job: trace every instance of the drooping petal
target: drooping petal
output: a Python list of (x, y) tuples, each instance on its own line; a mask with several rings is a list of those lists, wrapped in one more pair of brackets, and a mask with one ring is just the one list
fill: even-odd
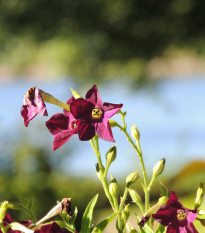
[(192, 222), (188, 222), (186, 226), (186, 232), (189, 233), (198, 233), (198, 232), (194, 226)]
[(92, 117), (92, 110), (93, 110), (95, 106), (90, 102), (82, 98), (80, 98), (75, 100), (70, 104), (70, 108), (72, 115), (73, 113), (74, 118), (83, 120), (87, 121), (91, 121)]
[(152, 217), (156, 220), (161, 224), (165, 226), (168, 226), (170, 223), (171, 222), (175, 219), (177, 214), (177, 210), (170, 208), (165, 205), (161, 207), (157, 212), (157, 213), (152, 215)]
[(78, 122), (78, 131), (79, 139), (83, 141), (87, 141), (91, 139), (95, 136), (95, 127), (91, 124), (79, 121)]
[(122, 108), (123, 104), (118, 104), (104, 103), (103, 106), (104, 113), (104, 117), (106, 117), (108, 119), (118, 112), (121, 108)]
[(169, 199), (166, 204), (168, 206), (172, 208), (179, 209), (183, 209), (183, 208), (182, 204), (178, 201), (178, 199), (176, 195), (173, 191), (171, 191), (171, 195)]
[(34, 102), (35, 102), (38, 109), (39, 109), (39, 114), (40, 112), (41, 116), (45, 116), (49, 115), (47, 113), (46, 106), (43, 100), (39, 89), (36, 87), (35, 90), (35, 98)]
[(55, 136), (53, 142), (53, 149), (54, 151), (66, 143), (75, 132), (72, 130), (65, 130), (63, 131), (62, 131)]
[(64, 115), (60, 113), (58, 113), (54, 115), (47, 121), (46, 120), (46, 125), (51, 134), (55, 135), (62, 131), (63, 130), (67, 130), (69, 126), (69, 117)]
[(114, 140), (111, 128), (109, 121), (105, 118), (104, 120), (103, 118), (103, 121), (99, 123), (96, 123), (96, 133), (98, 136), (99, 137), (104, 140), (112, 142), (115, 142), (115, 140)]
[(28, 126), (30, 121), (39, 113), (39, 110), (35, 107), (32, 105), (29, 106), (23, 105), (21, 109), (21, 114), (24, 120), (24, 125), (27, 127)]
[(92, 85), (94, 86), (90, 88), (86, 94), (85, 98), (89, 101), (95, 105), (95, 107), (99, 107), (102, 108), (103, 106), (103, 104), (100, 96), (98, 92), (97, 86), (96, 85)]

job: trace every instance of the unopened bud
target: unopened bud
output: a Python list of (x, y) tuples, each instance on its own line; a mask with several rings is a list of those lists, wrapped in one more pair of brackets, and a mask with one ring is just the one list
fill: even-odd
[(134, 172), (127, 176), (126, 180), (126, 184), (128, 188), (131, 184), (132, 184), (137, 180), (139, 176), (139, 172), (137, 171), (135, 172)]
[(198, 187), (195, 201), (195, 208), (199, 208), (201, 206), (204, 193), (203, 184), (204, 183), (200, 183), (200, 186)]
[(126, 227), (128, 231), (128, 232), (133, 233), (137, 233), (137, 229), (136, 231), (133, 226), (129, 223), (126, 223)]
[(117, 122), (113, 120), (109, 120), (110, 125), (111, 127), (115, 127), (119, 124)]
[(115, 178), (111, 176), (111, 180), (109, 186), (109, 191), (112, 197), (117, 197), (118, 193), (119, 193), (118, 186), (117, 182)]
[(75, 98), (75, 99), (82, 98), (82, 96), (81, 95), (77, 93), (78, 92), (73, 89), (71, 87), (70, 89), (72, 93)]
[(131, 134), (134, 140), (135, 139), (137, 141), (141, 140), (140, 139), (140, 133), (136, 125), (133, 125), (131, 128)]
[(142, 201), (141, 198), (137, 192), (133, 189), (129, 188), (129, 193), (133, 201), (138, 205), (142, 205)]
[(122, 219), (126, 224), (128, 217), (129, 219), (130, 214), (129, 207), (128, 209), (129, 205), (129, 204), (125, 206), (122, 212)]
[(109, 165), (115, 160), (117, 152), (116, 146), (112, 146), (108, 151), (106, 155), (106, 158), (107, 162)]
[(10, 228), (16, 232), (18, 231), (19, 232), (30, 233), (34, 233), (34, 231), (30, 229), (29, 229), (23, 225), (17, 222), (13, 222), (9, 224)]
[(156, 177), (160, 175), (163, 171), (165, 166), (165, 159), (164, 158), (162, 159), (156, 163), (154, 167), (153, 168), (153, 175)]
[(6, 214), (8, 207), (8, 201), (5, 201), (1, 203), (0, 210), (0, 222), (2, 222)]

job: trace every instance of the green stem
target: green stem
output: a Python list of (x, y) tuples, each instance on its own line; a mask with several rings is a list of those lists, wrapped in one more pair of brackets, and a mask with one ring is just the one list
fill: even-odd
[(2, 232), (2, 233), (6, 233), (7, 230), (4, 228), (3, 223), (0, 223), (0, 228)]
[(151, 188), (156, 178), (156, 177), (157, 176), (153, 175), (149, 184), (147, 188), (147, 191), (150, 192), (151, 190)]
[(146, 212), (149, 208), (149, 191), (147, 189), (148, 185), (147, 182), (147, 178), (146, 171), (143, 158), (140, 146), (139, 141), (135, 142), (138, 144), (136, 146), (135, 144), (132, 140), (128, 133), (127, 133), (124, 121), (124, 116), (122, 112), (121, 115), (123, 120), (123, 124), (124, 128), (122, 127), (118, 124), (117, 125), (120, 129), (125, 135), (126, 136), (128, 141), (137, 152), (139, 157), (140, 163), (142, 168), (144, 183), (145, 202), (145, 210)]

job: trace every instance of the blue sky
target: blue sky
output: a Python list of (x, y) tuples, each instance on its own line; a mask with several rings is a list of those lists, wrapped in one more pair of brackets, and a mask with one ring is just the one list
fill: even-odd
[[(126, 122), (127, 120), (128, 131), (132, 125), (136, 124), (141, 132), (141, 144), (146, 166), (150, 171), (155, 163), (162, 158), (166, 157), (166, 172), (176, 173), (184, 165), (193, 160), (205, 158), (205, 80), (201, 76), (187, 79), (169, 79), (160, 81), (154, 88), (146, 88), (134, 91), (130, 91), (129, 87), (125, 85), (117, 84), (113, 82), (99, 87), (99, 92), (104, 102), (119, 103), (124, 103), (122, 111), (127, 111)], [(33, 131), (37, 124), (42, 128), (43, 135), (39, 136), (35, 139), (35, 143), (42, 143), (42, 138), (46, 138), (46, 146), (47, 144), (52, 157), (57, 155), (52, 150), (52, 144), (53, 136), (49, 134), (44, 124), (49, 118), (36, 117), (30, 124), (28, 128), (25, 128), (20, 113), (23, 97), (27, 89), (35, 85), (65, 102), (71, 95), (69, 88), (72, 87), (83, 95), (87, 92), (76, 86), (74, 82), (69, 81), (43, 82), (27, 81), (23, 80), (0, 85), (0, 104), (1, 108), (0, 115), (0, 120), (1, 132), (5, 133), (7, 131), (18, 136), (18, 129), (23, 133), (27, 134), (28, 130)], [(61, 168), (66, 170), (69, 165), (69, 170), (75, 175), (91, 176), (95, 175), (95, 168), (96, 158), (88, 142), (79, 142), (76, 135), (66, 143), (74, 146), (71, 156), (64, 160)], [(118, 148), (117, 161), (111, 165), (111, 173), (117, 177), (121, 177), (139, 169), (139, 160), (125, 138), (120, 131), (114, 128), (113, 131)], [(53, 106), (47, 104), (48, 112), (50, 118), (54, 113), (63, 111), (59, 107)], [(100, 144), (103, 155), (113, 145), (112, 143), (100, 141)], [(63, 148), (60, 148), (58, 153), (64, 152), (67, 145)], [(114, 119), (121, 122), (119, 116), (115, 116)]]

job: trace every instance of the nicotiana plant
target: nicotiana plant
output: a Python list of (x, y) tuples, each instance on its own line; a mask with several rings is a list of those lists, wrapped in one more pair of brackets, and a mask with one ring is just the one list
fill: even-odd
[[(119, 233), (124, 233), (129, 232), (134, 233), (138, 232), (145, 233), (194, 233), (198, 232), (193, 223), (196, 220), (203, 222), (205, 218), (205, 211), (200, 209), (204, 192), (202, 182), (197, 189), (194, 209), (192, 210), (185, 207), (180, 203), (175, 193), (172, 190), (170, 196), (166, 187), (161, 182), (161, 194), (156, 204), (151, 205), (150, 200), (150, 195), (153, 185), (157, 178), (163, 172), (165, 165), (165, 159), (162, 159), (154, 165), (151, 179), (148, 179), (144, 163), (140, 142), (140, 133), (136, 125), (133, 125), (129, 134), (125, 120), (126, 112), (122, 111), (123, 104), (114, 104), (102, 101), (96, 85), (89, 89), (84, 98), (79, 94), (75, 90), (71, 89), (72, 94), (66, 103), (61, 102), (50, 94), (45, 92), (37, 87), (30, 88), (25, 94), (21, 111), (25, 126), (27, 127), (32, 119), (39, 114), (42, 116), (49, 116), (46, 107), (46, 103), (54, 104), (64, 109), (61, 113), (56, 113), (45, 123), (47, 128), (54, 137), (53, 144), (53, 151), (64, 145), (76, 133), (81, 141), (89, 141), (97, 159), (96, 169), (97, 177), (100, 181), (103, 187), (106, 196), (109, 201), (113, 214), (96, 225), (92, 223), (94, 208), (98, 199), (98, 194), (89, 202), (85, 210), (82, 220), (80, 233), (98, 233), (103, 232), (110, 222), (116, 220), (116, 228)], [(32, 203), (25, 202), (14, 203), (7, 201), (2, 202), (0, 208), (0, 228), (3, 233), (21, 232), (30, 233), (54, 233), (76, 232), (75, 220), (77, 216), (77, 206), (72, 212), (71, 207), (72, 198), (64, 198), (59, 202), (43, 218), (37, 221), (32, 210)], [(139, 158), (142, 174), (137, 170), (126, 177), (126, 185), (123, 193), (119, 195), (118, 184), (116, 178), (112, 176), (108, 182), (108, 173), (110, 166), (113, 162), (117, 162), (117, 147), (115, 143), (106, 153), (106, 163), (103, 165), (99, 144), (101, 139), (110, 142), (115, 142), (112, 131), (112, 127), (117, 127), (125, 136), (125, 137), (135, 151)], [(13, 220), (8, 211), (9, 209), (13, 209), (21, 211), (26, 211), (30, 216), (30, 220), (24, 221), (19, 221)], [(129, 222), (130, 210), (130, 198), (132, 203), (136, 203), (136, 217), (137, 227), (134, 228)], [(142, 199), (137, 190), (133, 188), (133, 184), (138, 180), (139, 176), (143, 177), (141, 183), (144, 196)], [(122, 123), (109, 119), (116, 114), (120, 114)], [(55, 215), (60, 215), (62, 220), (49, 221)], [(158, 222), (158, 224), (153, 223)]]

